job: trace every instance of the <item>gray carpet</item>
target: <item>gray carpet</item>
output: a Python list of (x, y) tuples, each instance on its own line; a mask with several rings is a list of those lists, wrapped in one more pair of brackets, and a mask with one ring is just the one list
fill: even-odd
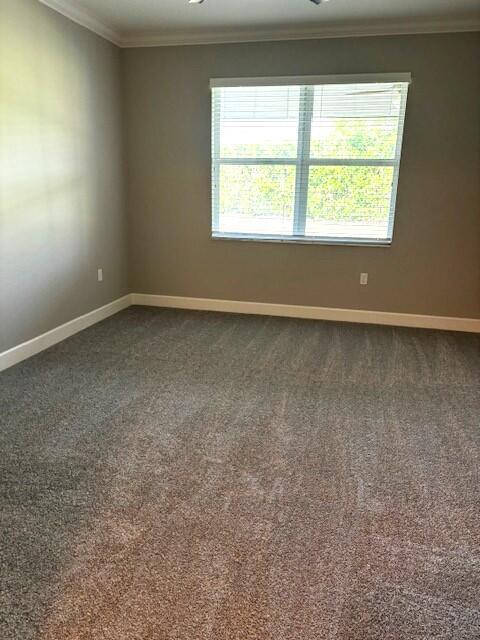
[(1, 586), (0, 601), (0, 639), (5, 640), (418, 640), (423, 639), (468, 640), (480, 638), (480, 537), (479, 496), (480, 336), (442, 332), (132, 307), (0, 375)]

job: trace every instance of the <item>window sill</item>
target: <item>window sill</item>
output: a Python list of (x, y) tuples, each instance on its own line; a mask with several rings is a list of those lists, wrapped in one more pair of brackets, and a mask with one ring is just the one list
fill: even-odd
[(229, 233), (221, 233), (215, 232), (210, 235), (213, 240), (230, 240), (248, 242), (275, 243), (300, 244), (338, 246), (378, 247), (391, 247), (392, 240), (379, 239), (341, 238), (293, 236), (289, 237), (285, 236), (241, 234)]

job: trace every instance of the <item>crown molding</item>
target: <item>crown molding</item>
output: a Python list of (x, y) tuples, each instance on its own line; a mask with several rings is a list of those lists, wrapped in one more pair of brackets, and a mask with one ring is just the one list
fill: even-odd
[(38, 0), (43, 4), (82, 26), (122, 48), (153, 47), (168, 46), (239, 43), (270, 41), (338, 38), (372, 36), (382, 36), (480, 31), (480, 16), (468, 19), (427, 21), (417, 20), (383, 23), (372, 23), (361, 25), (353, 23), (326, 27), (320, 25), (285, 29), (280, 28), (270, 29), (209, 31), (185, 33), (153, 33), (121, 34), (93, 13), (77, 7), (74, 0)]
[(75, 4), (74, 0), (38, 0), (43, 4), (67, 18), (93, 32), (105, 39), (121, 47), (121, 38), (119, 33), (112, 27), (104, 22), (96, 15), (83, 9), (78, 8)]
[(125, 35), (120, 39), (119, 45), (123, 48), (150, 47), (189, 45), (239, 43), (270, 41), (338, 38), (372, 36), (413, 35), (459, 32), (473, 32), (480, 31), (480, 17), (466, 20), (444, 21), (414, 21), (365, 25), (347, 24), (330, 27), (323, 27), (319, 25), (313, 27), (261, 30), (231, 30), (196, 33), (161, 34), (156, 35), (152, 33)]

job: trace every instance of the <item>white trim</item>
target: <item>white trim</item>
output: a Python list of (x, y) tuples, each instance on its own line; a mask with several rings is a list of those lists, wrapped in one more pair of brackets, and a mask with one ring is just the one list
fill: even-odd
[(410, 72), (405, 72), (401, 73), (382, 73), (323, 75), (278, 76), (257, 77), (223, 78), (214, 78), (210, 79), (210, 89), (218, 88), (270, 86), (317, 85), (347, 84), (370, 83), (405, 83), (410, 84), (412, 81), (412, 76)]
[(415, 20), (385, 23), (356, 25), (352, 23), (325, 28), (321, 24), (313, 26), (284, 29), (272, 29), (209, 31), (186, 33), (154, 33), (122, 34), (93, 12), (78, 8), (76, 0), (38, 0), (43, 4), (122, 48), (234, 43), (251, 42), (352, 37), (463, 32), (480, 31), (480, 21), (478, 17), (456, 20)]
[(439, 33), (471, 32), (480, 31), (480, 19), (475, 17), (470, 19), (456, 20), (417, 21), (413, 20), (395, 23), (368, 25), (345, 24), (341, 26), (326, 28), (319, 25), (312, 27), (284, 29), (258, 30), (251, 30), (205, 31), (201, 33), (179, 33), (175, 34), (163, 33), (126, 34), (121, 38), (120, 45), (123, 48), (152, 47), (190, 45), (239, 43), (270, 41), (340, 38), (347, 37), (386, 36), (415, 34), (420, 35)]
[(251, 302), (228, 300), (174, 296), (142, 294), (131, 294), (131, 300), (133, 305), (213, 311), (234, 313), (266, 315), (310, 319), (372, 324), (459, 331), (480, 333), (480, 319), (449, 317), (375, 311), (294, 305)]
[(114, 28), (107, 24), (92, 12), (80, 8), (73, 2), (69, 0), (38, 0), (43, 4), (67, 18), (93, 32), (120, 47), (121, 41), (121, 36)]
[(263, 315), (320, 320), (386, 325), (480, 333), (480, 319), (397, 313), (363, 310), (267, 303), (175, 296), (140, 294), (127, 295), (81, 316), (39, 336), (12, 348), (0, 354), (0, 372), (44, 350), (132, 305), (211, 311), (245, 314)]
[(85, 314), (47, 332), (41, 335), (1, 353), (0, 354), (0, 372), (36, 354), (110, 316), (130, 306), (131, 304), (131, 295), (127, 295), (110, 303)]
[(322, 236), (302, 235), (283, 235), (263, 234), (241, 233), (212, 231), (211, 236), (212, 240), (250, 242), (293, 244), (326, 245), (336, 246), (383, 247), (390, 247), (392, 244), (392, 239), (385, 238), (359, 237)]

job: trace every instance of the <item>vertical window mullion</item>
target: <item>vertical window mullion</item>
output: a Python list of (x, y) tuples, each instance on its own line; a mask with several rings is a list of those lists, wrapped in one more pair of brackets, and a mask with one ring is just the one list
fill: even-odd
[(294, 216), (293, 225), (293, 235), (305, 235), (306, 216), (308, 191), (310, 149), (311, 130), (314, 96), (314, 86), (302, 86), (299, 103), (299, 109), (297, 155)]

